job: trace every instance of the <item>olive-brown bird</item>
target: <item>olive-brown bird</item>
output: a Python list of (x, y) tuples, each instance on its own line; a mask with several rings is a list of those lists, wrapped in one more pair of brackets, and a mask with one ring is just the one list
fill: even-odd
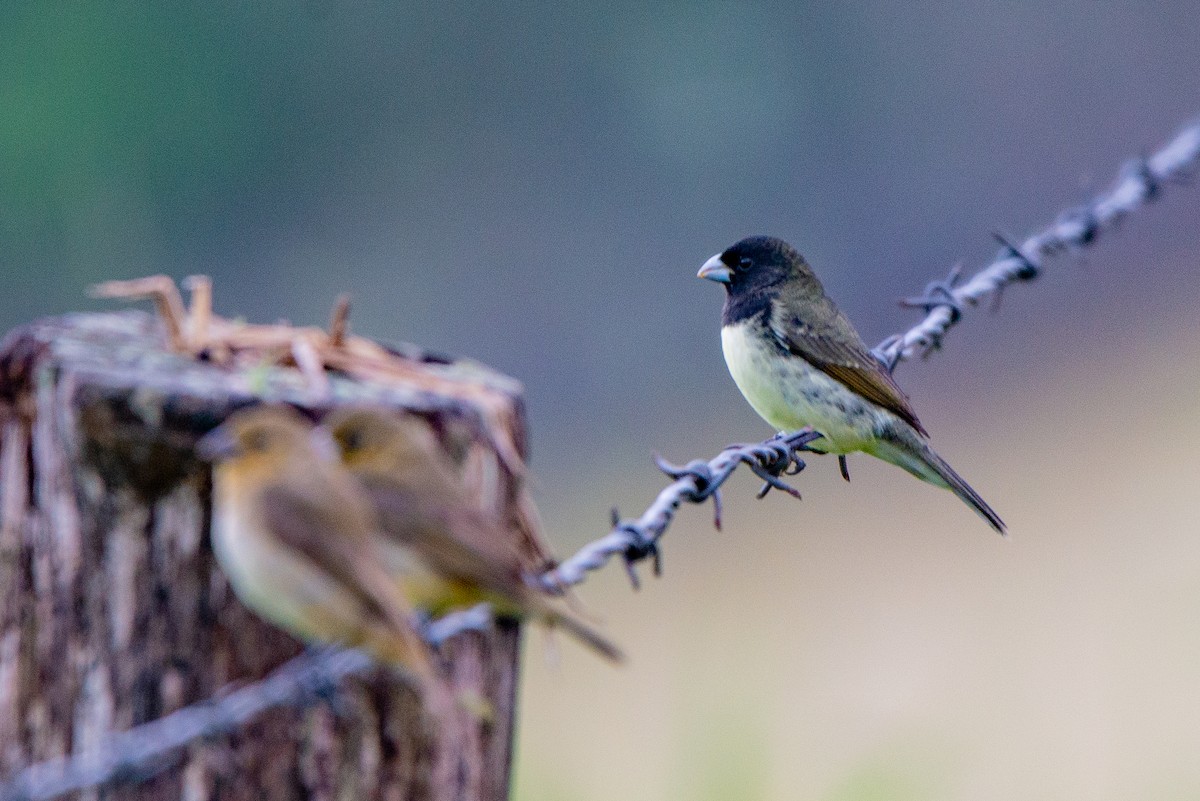
[(807, 447), (819, 452), (839, 454), (860, 450), (896, 465), (926, 482), (949, 489), (1002, 534), (1005, 524), (988, 505), (926, 442), (927, 432), (889, 372), (871, 354), (848, 319), (832, 301), (806, 261), (789, 243), (770, 237), (750, 237), (707, 260), (697, 275), (724, 284), (727, 292), (722, 315), (722, 344), (726, 363), (737, 386), (755, 411), (778, 431), (793, 431), (809, 426), (823, 435)]
[(239, 411), (202, 438), (197, 449), (204, 458), (215, 463), (212, 543), (219, 562), (241, 600), (261, 616), (305, 640), (360, 647), (380, 660), (407, 671), (425, 691), (434, 690), (443, 701), (447, 694), (436, 675), (428, 647), (414, 627), (411, 608), (400, 586), (384, 567), (375, 513), (363, 490), (338, 462), (336, 448), (325, 431), (315, 428), (290, 407), (259, 406)]
[(552, 626), (560, 626), (610, 660), (620, 660), (620, 650), (591, 627), (555, 605), (532, 585), (524, 567), (529, 560), (520, 553), (511, 533), (473, 504), (442, 451), (430, 426), (422, 418), (369, 408), (334, 411), (323, 423), (339, 446), (344, 464), (373, 501), (383, 531), (391, 538), (387, 567), (401, 575), (411, 604), (437, 614), (482, 602), (490, 603), (498, 615), (519, 618), (532, 617)]

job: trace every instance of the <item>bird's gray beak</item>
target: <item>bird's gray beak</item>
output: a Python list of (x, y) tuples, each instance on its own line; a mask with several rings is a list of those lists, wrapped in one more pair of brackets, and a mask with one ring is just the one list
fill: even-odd
[(196, 452), (204, 461), (215, 463), (233, 456), (237, 451), (237, 443), (230, 431), (224, 424), (206, 433), (197, 443)]
[(721, 259), (721, 254), (716, 254), (704, 263), (698, 272), (697, 277), (711, 280), (726, 284), (730, 283), (732, 279), (732, 271)]

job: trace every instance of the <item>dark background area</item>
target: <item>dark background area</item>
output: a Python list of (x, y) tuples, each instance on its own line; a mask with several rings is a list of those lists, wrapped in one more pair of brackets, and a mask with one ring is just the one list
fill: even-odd
[[(726, 3), (497, 8), (489, 4), (310, 3), (4, 5), (0, 17), (0, 328), (71, 310), (112, 307), (85, 297), (90, 283), (155, 273), (212, 275), (219, 314), (322, 325), (338, 292), (352, 292), (356, 333), (472, 356), (520, 378), (527, 386), (539, 502), (563, 553), (604, 532), (612, 503), (633, 514), (662, 486), (649, 452), (682, 461), (770, 433), (737, 394), (718, 351), (719, 289), (693, 276), (706, 257), (748, 234), (769, 233), (795, 242), (871, 344), (918, 319), (895, 304), (961, 259), (971, 271), (995, 253), (992, 230), (1022, 236), (1111, 182), (1125, 158), (1157, 148), (1200, 111), (1200, 8), (1193, 3), (763, 5)], [(616, 567), (590, 581), (582, 595), (634, 658), (614, 672), (563, 644), (556, 668), (531, 637), (516, 798), (1187, 798), (1198, 792), (1200, 545), (1196, 544), (1197, 344), (1198, 189), (1175, 186), (1080, 258), (1057, 259), (1035, 285), (1012, 289), (998, 315), (972, 314), (940, 355), (898, 373), (939, 450), (1007, 520), (1014, 536), (1002, 542), (953, 499), (891, 468), (852, 458), (853, 484), (844, 487), (831, 460), (816, 459), (799, 481), (806, 501), (754, 500), (749, 478), (729, 485), (726, 533), (711, 534), (706, 511), (685, 513), (667, 539), (667, 576), (634, 596)]]

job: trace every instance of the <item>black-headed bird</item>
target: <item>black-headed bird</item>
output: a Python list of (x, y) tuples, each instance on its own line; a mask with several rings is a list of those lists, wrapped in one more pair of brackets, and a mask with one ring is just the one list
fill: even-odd
[(1005, 526), (994, 510), (926, 443), (927, 432), (888, 370), (872, 355), (848, 319), (832, 301), (803, 257), (790, 244), (772, 237), (750, 237), (707, 260), (697, 275), (724, 284), (727, 292), (722, 315), (722, 346), (727, 366), (739, 390), (758, 414), (779, 431), (792, 431), (810, 426), (823, 436), (807, 446), (815, 451), (842, 455), (859, 450), (896, 465), (928, 483), (950, 490), (1002, 534)]
[(454, 473), (429, 424), (418, 416), (371, 408), (336, 410), (322, 422), (339, 446), (346, 469), (356, 477), (375, 507), (381, 527), (391, 539), (387, 557), (388, 570), (401, 576), (411, 604), (436, 614), (486, 601), (500, 616), (534, 619), (565, 630), (614, 662), (622, 657), (618, 649), (598, 632), (565, 610), (559, 609), (536, 587), (511, 533), (473, 504)]

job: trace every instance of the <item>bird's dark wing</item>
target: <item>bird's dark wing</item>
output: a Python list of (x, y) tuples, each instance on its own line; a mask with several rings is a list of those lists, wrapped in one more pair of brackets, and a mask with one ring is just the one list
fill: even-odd
[(366, 499), (335, 492), (336, 482), (319, 482), (305, 482), (305, 493), (280, 485), (269, 486), (263, 493), (263, 507), (267, 528), (280, 542), (306, 558), (355, 596), (369, 611), (388, 623), (401, 634), (407, 635), (411, 627), (411, 609), (398, 584), (387, 575), (372, 539), (371, 521), (356, 507)]
[(769, 312), (769, 325), (772, 333), (781, 346), (868, 400), (895, 414), (923, 435), (928, 435), (912, 408), (908, 399), (892, 377), (872, 355), (847, 319), (828, 298), (821, 298), (827, 306), (819, 317), (828, 321), (819, 325), (808, 322), (789, 310), (790, 304), (778, 298), (772, 302)]

